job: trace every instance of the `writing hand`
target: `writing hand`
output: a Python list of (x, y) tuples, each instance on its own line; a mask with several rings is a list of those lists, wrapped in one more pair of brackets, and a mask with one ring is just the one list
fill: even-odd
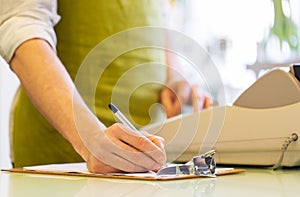
[(127, 172), (141, 172), (160, 169), (165, 164), (166, 160), (166, 156), (163, 145), (164, 143), (163, 139), (157, 136), (151, 136), (147, 137), (142, 135), (138, 135), (134, 133), (128, 128), (120, 124), (117, 123), (107, 128), (101, 135), (95, 137), (100, 147), (90, 146), (91, 153), (87, 160), (88, 169), (92, 172), (105, 173), (118, 172), (122, 171)]

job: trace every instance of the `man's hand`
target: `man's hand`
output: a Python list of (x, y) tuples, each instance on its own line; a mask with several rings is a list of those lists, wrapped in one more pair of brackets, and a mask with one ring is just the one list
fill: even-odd
[(183, 106), (188, 104), (192, 105), (195, 112), (210, 107), (210, 98), (204, 94), (204, 93), (198, 85), (191, 85), (186, 81), (177, 81), (163, 88), (160, 96), (161, 102), (165, 109), (168, 118), (176, 115), (180, 114)]
[[(128, 128), (120, 124), (114, 124), (106, 129), (105, 131), (98, 136), (95, 136), (94, 140), (92, 140), (93, 146), (87, 148), (91, 152), (87, 159), (87, 163), (89, 171), (94, 172), (102, 173), (121, 172), (142, 172), (152, 170), (157, 170), (163, 167), (166, 161), (166, 154), (164, 150), (164, 140), (158, 136), (148, 135), (150, 136), (138, 135), (136, 134)], [(100, 145), (95, 148), (95, 140)]]

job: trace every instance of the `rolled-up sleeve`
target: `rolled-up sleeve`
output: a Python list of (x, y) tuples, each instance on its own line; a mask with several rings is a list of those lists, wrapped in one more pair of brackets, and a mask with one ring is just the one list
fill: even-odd
[(56, 37), (54, 27), (56, 25), (60, 18), (57, 12), (57, 2), (54, 0), (28, 0), (24, 1), (18, 0), (0, 0), (2, 8), (0, 8), (0, 54), (9, 64), (14, 54), (16, 49), (24, 42), (29, 39), (38, 38), (46, 40), (52, 47), (55, 51), (56, 45)]

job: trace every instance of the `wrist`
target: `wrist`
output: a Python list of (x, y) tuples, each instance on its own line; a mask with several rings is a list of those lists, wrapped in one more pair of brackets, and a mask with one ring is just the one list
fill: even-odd
[(80, 139), (79, 143), (78, 140), (76, 143), (76, 141), (72, 143), (72, 145), (75, 151), (81, 156), (84, 161), (87, 161), (90, 154), (89, 150), (88, 149)]

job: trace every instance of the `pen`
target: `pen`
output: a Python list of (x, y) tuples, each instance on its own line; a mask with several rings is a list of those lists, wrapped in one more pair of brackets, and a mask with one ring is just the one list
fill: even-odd
[(134, 126), (121, 112), (114, 104), (111, 103), (108, 105), (109, 107), (112, 111), (117, 119), (122, 123), (127, 126), (131, 129), (137, 134), (141, 134)]

